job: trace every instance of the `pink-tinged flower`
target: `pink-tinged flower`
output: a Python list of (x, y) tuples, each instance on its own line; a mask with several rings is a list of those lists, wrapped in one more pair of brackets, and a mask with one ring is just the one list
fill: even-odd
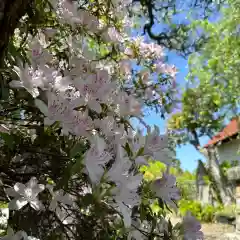
[(73, 201), (70, 196), (70, 195), (66, 193), (64, 195), (64, 191), (62, 189), (55, 191), (53, 191), (54, 185), (52, 185), (48, 184), (46, 187), (49, 191), (52, 196), (52, 199), (49, 208), (51, 211), (55, 211), (58, 207), (58, 204), (61, 203), (67, 205), (73, 205)]
[(135, 164), (138, 166), (143, 166), (141, 165), (149, 166), (149, 164), (146, 159), (146, 158), (142, 156), (138, 156), (135, 160)]
[(41, 56), (42, 50), (43, 50), (41, 45), (39, 41), (38, 40), (34, 40), (36, 41), (33, 41), (31, 45), (30, 44), (32, 55), (33, 56), (31, 56), (33, 60), (37, 59)]
[(91, 31), (93, 32), (97, 32), (99, 27), (99, 22), (97, 17), (93, 15), (89, 12), (85, 10), (81, 9), (79, 10), (78, 11), (78, 16), (80, 16), (81, 20), (81, 22), (80, 23)]
[(20, 209), (28, 203), (29, 203), (32, 208), (36, 210), (39, 210), (43, 208), (42, 203), (38, 200), (37, 195), (45, 189), (45, 186), (42, 184), (38, 184), (38, 180), (35, 177), (31, 178), (29, 182), (25, 185), (21, 183), (16, 183), (13, 188), (9, 188), (5, 190), (7, 194), (8, 195), (16, 198), (12, 199), (8, 205), (8, 206), (10, 210), (18, 210)]
[(60, 3), (59, 8), (60, 14), (68, 23), (73, 24), (78, 24), (82, 22), (80, 18), (78, 16), (78, 9), (77, 5), (70, 1), (66, 0), (62, 0)]
[(96, 119), (95, 118), (94, 123), (97, 128), (100, 128), (103, 133), (111, 142), (110, 144), (122, 144), (124, 141), (124, 128), (121, 124), (117, 124), (115, 120), (112, 116), (109, 116), (103, 119)]
[(102, 35), (105, 41), (108, 42), (112, 42), (116, 43), (124, 41), (123, 40), (123, 39), (119, 32), (113, 27), (109, 28), (102, 34)]
[(99, 183), (100, 180), (104, 172), (104, 166), (112, 157), (110, 153), (105, 150), (106, 149), (106, 145), (104, 140), (96, 135), (91, 139), (92, 144), (91, 148), (86, 152), (84, 160), (84, 163), (90, 179), (93, 184)]
[(152, 189), (156, 194), (156, 195), (168, 204), (173, 207), (176, 208), (176, 204), (173, 202), (180, 199), (180, 192), (178, 188), (176, 186), (176, 180), (175, 176), (165, 173), (164, 172), (163, 177), (152, 182)]
[(140, 204), (141, 199), (138, 193), (137, 194), (137, 189), (142, 180), (143, 175), (140, 174), (133, 176), (122, 175), (121, 177), (116, 183), (117, 186), (112, 190), (113, 197), (116, 203), (116, 205), (120, 211), (123, 217), (125, 227), (127, 227), (127, 228), (131, 226), (131, 217), (132, 207), (137, 205)]
[(144, 150), (144, 154), (147, 155), (154, 157), (154, 159), (162, 162), (168, 165), (172, 164), (171, 163), (171, 160), (173, 156), (173, 154), (168, 148), (168, 136), (166, 135), (160, 135), (160, 131), (158, 127), (155, 124), (154, 129), (151, 133), (151, 131), (149, 127), (148, 132), (146, 139)]
[(160, 150), (161, 150), (168, 147), (168, 136), (166, 135), (160, 135), (160, 131), (158, 126), (154, 125), (154, 129), (151, 133), (151, 129), (149, 127), (148, 129), (148, 133), (146, 138), (145, 147), (148, 151), (153, 152)]
[(141, 106), (139, 102), (132, 96), (124, 92), (121, 92), (117, 94), (117, 105), (120, 116), (133, 115), (140, 115), (141, 113)]
[(43, 84), (42, 79), (37, 75), (37, 71), (35, 75), (34, 73), (36, 72), (31, 72), (30, 69), (28, 65), (27, 65), (23, 68), (22, 66), (16, 67), (15, 68), (16, 71), (20, 79), (20, 81), (16, 80), (12, 80), (9, 84), (10, 87), (13, 88), (25, 88), (34, 98), (38, 96), (39, 94), (38, 87), (41, 87)]
[(204, 238), (203, 232), (199, 230), (201, 230), (201, 225), (199, 221), (193, 216), (192, 216), (190, 212), (188, 211), (186, 215), (187, 216), (184, 216), (183, 220), (184, 236), (184, 240), (203, 240)]
[(123, 221), (126, 228), (129, 228), (131, 225), (132, 218), (131, 217), (132, 213), (132, 209), (128, 206), (127, 206), (120, 201), (116, 201), (116, 204), (113, 204), (113, 207), (118, 209), (120, 212), (123, 218)]
[(124, 54), (131, 58), (133, 58), (135, 55), (133, 50), (131, 49), (133, 48), (127, 47), (124, 52)]
[(49, 40), (54, 37), (54, 36), (57, 32), (57, 29), (49, 28), (45, 28), (44, 30), (43, 28), (43, 33), (45, 36), (46, 40)]
[(56, 121), (59, 121), (63, 122), (68, 121), (69, 123), (69, 118), (71, 117), (71, 113), (72, 111), (69, 105), (69, 102), (64, 99), (59, 95), (55, 95), (55, 94), (49, 92), (48, 97), (48, 112), (46, 116), (47, 117), (45, 120), (45, 124), (50, 125)]
[(69, 132), (77, 136), (83, 136), (88, 137), (90, 136), (89, 131), (92, 130), (93, 126), (93, 123), (87, 112), (71, 111), (71, 112), (67, 119), (63, 121), (62, 122), (63, 131), (67, 132), (65, 133)]
[(172, 66), (166, 64), (160, 61), (160, 62), (155, 65), (156, 73), (161, 74), (167, 74), (171, 76), (173, 79), (176, 75), (177, 71), (176, 67), (172, 65)]
[(163, 57), (164, 55), (163, 49), (160, 45), (153, 43), (146, 43), (142, 41), (140, 42), (139, 43), (139, 51), (141, 55), (142, 56), (146, 58), (153, 58), (158, 59)]
[(132, 69), (131, 62), (128, 60), (124, 60), (120, 61), (119, 65), (120, 71), (121, 73), (127, 75), (131, 74)]
[(150, 83), (150, 78), (149, 80), (150, 74), (148, 70), (143, 70), (140, 72), (140, 76), (143, 83), (147, 85)]
[(149, 87), (145, 89), (145, 98), (149, 100), (154, 99), (155, 99), (156, 95), (156, 91), (151, 87)]

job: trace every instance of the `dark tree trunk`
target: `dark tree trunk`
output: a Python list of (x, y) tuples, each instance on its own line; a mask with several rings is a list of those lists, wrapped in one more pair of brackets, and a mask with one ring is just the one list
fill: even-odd
[(1, 70), (4, 66), (4, 58), (7, 52), (8, 44), (22, 16), (26, 14), (28, 7), (30, 7), (34, 0), (0, 0), (0, 10), (1, 12), (0, 19), (0, 68)]

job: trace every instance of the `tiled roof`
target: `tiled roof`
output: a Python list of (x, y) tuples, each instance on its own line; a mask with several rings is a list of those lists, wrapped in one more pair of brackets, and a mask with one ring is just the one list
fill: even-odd
[(233, 118), (230, 123), (220, 132), (211, 139), (204, 147), (205, 148), (209, 146), (214, 145), (219, 142), (224, 140), (240, 132), (239, 127), (239, 123), (237, 119), (238, 118)]

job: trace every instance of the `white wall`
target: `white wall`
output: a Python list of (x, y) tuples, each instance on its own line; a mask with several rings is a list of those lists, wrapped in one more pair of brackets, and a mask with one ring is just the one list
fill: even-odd
[(217, 151), (219, 158), (221, 164), (224, 161), (233, 161), (238, 160), (240, 164), (240, 151), (239, 153), (240, 147), (240, 139), (234, 139), (217, 147)]

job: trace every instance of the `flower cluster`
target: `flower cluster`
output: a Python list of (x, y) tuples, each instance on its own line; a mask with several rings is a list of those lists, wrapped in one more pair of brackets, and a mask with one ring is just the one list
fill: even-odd
[[(141, 120), (144, 115), (143, 111), (145, 100), (153, 101), (158, 97), (156, 84), (151, 72), (155, 67), (157, 71), (175, 78), (176, 69), (165, 64), (154, 66), (163, 58), (163, 48), (159, 45), (143, 42), (141, 38), (132, 39), (127, 33), (127, 28), (132, 24), (122, 14), (129, 5), (128, 1), (115, 0), (112, 7), (108, 13), (109, 22), (112, 18), (112, 24), (106, 24), (106, 20), (97, 17), (89, 6), (85, 9), (78, 8), (77, 3), (67, 0), (51, 2), (61, 24), (66, 24), (72, 29), (71, 38), (67, 37), (66, 41), (69, 51), (68, 61), (57, 59), (56, 55), (51, 48), (51, 42), (57, 33), (57, 29), (45, 29), (34, 38), (29, 45), (31, 50), (30, 58), (31, 66), (20, 64), (16, 69), (20, 80), (13, 80), (9, 86), (13, 88), (25, 88), (35, 100), (35, 104), (44, 116), (44, 123), (45, 127), (58, 125), (61, 129), (62, 136), (83, 139), (89, 146), (83, 155), (83, 172), (87, 174), (91, 189), (90, 194), (99, 193), (101, 187), (105, 186), (109, 194), (101, 198), (101, 194), (97, 194), (96, 198), (114, 209), (122, 219), (126, 229), (130, 229), (132, 225), (133, 208), (141, 206), (141, 195), (140, 190), (143, 179), (142, 174), (138, 172), (139, 167), (148, 164), (148, 158), (158, 160), (169, 166), (171, 165), (171, 152), (168, 147), (168, 135), (161, 135), (156, 125), (153, 131), (147, 125), (147, 135), (143, 136), (140, 132), (131, 133), (130, 120), (135, 117)], [(62, 189), (55, 190), (55, 185), (38, 184), (37, 178), (31, 178), (28, 184), (16, 183), (13, 188), (6, 189), (6, 194), (13, 198), (9, 204), (9, 210), (19, 210), (28, 204), (36, 211), (50, 211), (55, 212), (59, 219), (66, 225), (75, 220), (71, 218), (67, 220), (67, 207), (77, 209), (77, 198), (67, 193)], [(166, 172), (162, 178), (153, 182), (151, 188), (155, 195), (171, 206), (176, 207), (175, 203), (180, 197), (175, 177)], [(134, 63), (144, 61), (144, 58), (150, 69), (141, 70), (138, 74), (134, 73)], [(51, 197), (50, 205), (45, 206), (37, 196), (47, 192)], [(136, 229), (129, 232), (129, 238), (144, 239), (144, 235)], [(100, 51), (96, 45), (89, 45), (96, 34), (101, 38)], [(26, 238), (26, 233), (21, 231), (16, 233), (12, 239)], [(122, 26), (116, 29), (113, 19), (117, 17)], [(102, 0), (103, 13), (107, 8)], [(194, 231), (189, 228), (188, 235), (192, 235)], [(104, 55), (112, 55), (112, 58), (108, 58)], [(118, 49), (118, 53), (114, 53), (114, 49)]]

